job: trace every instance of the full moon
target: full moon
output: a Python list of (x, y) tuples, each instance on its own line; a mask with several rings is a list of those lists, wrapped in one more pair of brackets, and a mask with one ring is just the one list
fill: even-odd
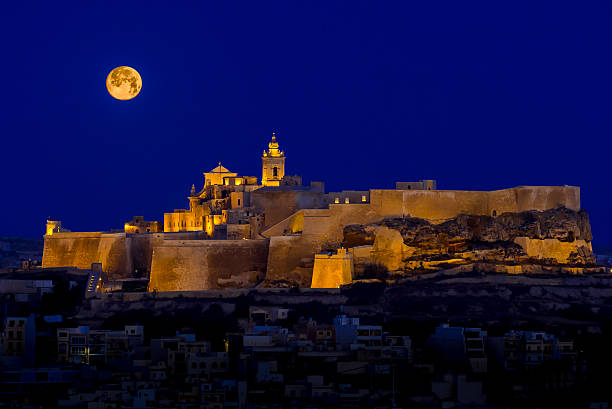
[(108, 75), (106, 82), (106, 86), (108, 91), (111, 96), (119, 100), (130, 100), (138, 95), (142, 87), (142, 79), (138, 72), (133, 68), (126, 66), (121, 66), (112, 70)]

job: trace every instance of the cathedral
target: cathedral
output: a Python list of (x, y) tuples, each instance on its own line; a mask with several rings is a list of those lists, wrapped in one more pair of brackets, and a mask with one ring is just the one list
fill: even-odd
[[(280, 148), (274, 133), (266, 151), (265, 149), (262, 156), (262, 170), (261, 185), (256, 176), (241, 176), (227, 169), (220, 163), (214, 169), (204, 173), (203, 187), (198, 190), (193, 184), (188, 198), (189, 202), (189, 209), (175, 209), (173, 213), (164, 213), (163, 232), (204, 231), (208, 238), (221, 239), (256, 239), (262, 227), (266, 224), (265, 205), (262, 201), (261, 194), (253, 196), (254, 191), (290, 191), (298, 189), (301, 193), (314, 191), (319, 196), (323, 195), (322, 183), (316, 183), (310, 188), (302, 188), (301, 177), (296, 175), (285, 175), (285, 154)], [(273, 213), (268, 209), (268, 223), (280, 216), (289, 216), (280, 210)], [(295, 209), (296, 203), (287, 203), (290, 209)], [(323, 207), (324, 201), (320, 196), (319, 204)]]

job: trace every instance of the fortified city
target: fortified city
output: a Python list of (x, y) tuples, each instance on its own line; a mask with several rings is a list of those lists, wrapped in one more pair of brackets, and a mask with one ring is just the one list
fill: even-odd
[(286, 174), (286, 157), (274, 134), (262, 156), (262, 177), (241, 176), (220, 164), (204, 174), (204, 180), (193, 185), (188, 196), (188, 208), (165, 213), (163, 221), (148, 221), (138, 216), (125, 223), (123, 230), (103, 232), (69, 232), (60, 221), (47, 221), (42, 267), (74, 267), (88, 269), (95, 265), (100, 272), (101, 286), (113, 285), (115, 281), (136, 278), (149, 279), (148, 291), (185, 291), (261, 287), (285, 287), (336, 288), (363, 280), (374, 279), (385, 271), (389, 280), (399, 280), (439, 271), (462, 272), (477, 270), (514, 274), (548, 272), (578, 273), (604, 271), (595, 265), (588, 214), (580, 207), (580, 188), (572, 186), (522, 186), (492, 191), (438, 190), (436, 181), (397, 182), (394, 190), (372, 188), (366, 191), (325, 192), (324, 182), (314, 181), (304, 187), (301, 176)]

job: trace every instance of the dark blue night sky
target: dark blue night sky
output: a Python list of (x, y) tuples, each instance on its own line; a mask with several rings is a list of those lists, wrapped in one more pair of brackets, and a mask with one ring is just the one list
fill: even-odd
[[(497, 189), (521, 185), (577, 185), (582, 187), (582, 206), (590, 212), (596, 244), (612, 243), (612, 185), (612, 1), (565, 2), (433, 1), (283, 1), (237, 2), (100, 2), (99, 7), (83, 6), (94, 2), (4, 2), (0, 11), (2, 100), (0, 110), (2, 193), (0, 235), (41, 236), (47, 216), (60, 220), (74, 232), (119, 228), (135, 214), (161, 221), (164, 212), (189, 206), (186, 198), (192, 183), (201, 188), (204, 173), (220, 161), (233, 172), (261, 177), (261, 154), (274, 130), (287, 156), (287, 173), (303, 175), (305, 181), (325, 180), (327, 190), (392, 188), (397, 180), (437, 179), (439, 189)], [(143, 91), (132, 101), (113, 100), (104, 88), (108, 71), (122, 64), (137, 68), (143, 79)]]

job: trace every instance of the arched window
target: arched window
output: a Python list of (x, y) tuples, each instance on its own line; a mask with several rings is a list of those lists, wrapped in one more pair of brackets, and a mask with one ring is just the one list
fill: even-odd
[(497, 216), (497, 214), (496, 210), (493, 210), (492, 212), (492, 216), (495, 217)]

